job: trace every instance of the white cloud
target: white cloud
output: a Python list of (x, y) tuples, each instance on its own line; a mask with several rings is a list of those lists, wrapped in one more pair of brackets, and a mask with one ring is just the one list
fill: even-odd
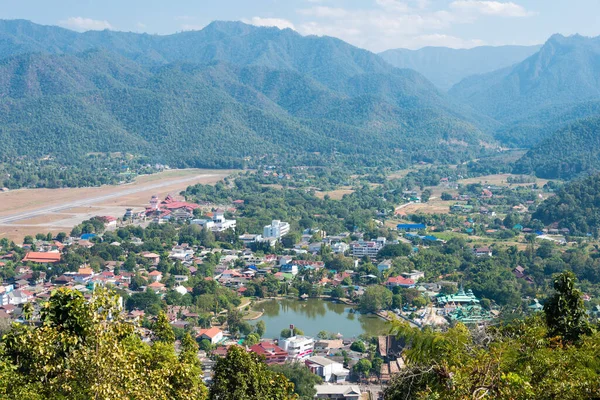
[(409, 11), (410, 7), (406, 3), (396, 0), (376, 0), (376, 4), (380, 6), (385, 9), (395, 11), (405, 12)]
[(439, 2), (428, 0), (364, 0), (363, 7), (341, 7), (342, 1), (330, 2), (337, 7), (330, 7), (325, 4), (327, 0), (305, 0), (307, 7), (296, 10), (301, 22), (297, 23), (299, 32), (305, 34), (334, 36), (353, 44), (376, 52), (397, 47), (416, 48), (433, 45), (460, 48), (468, 48), (485, 44), (481, 40), (474, 38), (463, 38), (451, 35), (448, 31), (455, 25), (472, 23), (485, 16), (508, 17), (522, 17), (534, 14), (514, 2), (474, 0), (451, 0), (441, 7)]
[(457, 10), (479, 13), (479, 14), (492, 16), (515, 17), (526, 17), (535, 14), (527, 10), (522, 6), (512, 2), (487, 1), (475, 0), (457, 0), (450, 3), (450, 8)]
[(278, 18), (270, 18), (254, 17), (250, 19), (244, 19), (243, 22), (257, 26), (274, 27), (281, 29), (287, 29), (285, 28), (295, 29), (293, 23), (287, 20)]
[(314, 6), (316, 7), (307, 8), (298, 10), (298, 13), (302, 15), (318, 17), (319, 18), (342, 18), (348, 16), (350, 13), (346, 10), (341, 8), (335, 8), (323, 6)]
[(80, 31), (99, 30), (110, 29), (114, 29), (112, 25), (108, 21), (104, 20), (95, 20), (90, 18), (78, 17), (71, 17), (65, 20), (59, 21), (59, 25), (76, 30)]

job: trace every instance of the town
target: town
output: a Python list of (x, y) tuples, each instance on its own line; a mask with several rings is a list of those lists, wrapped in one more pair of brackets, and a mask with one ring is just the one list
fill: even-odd
[[(568, 230), (542, 226), (531, 218), (531, 211), (547, 189), (531, 186), (458, 184), (455, 178), (442, 178), (425, 190), (399, 190), (383, 209), (376, 203), (360, 227), (347, 231), (330, 215), (318, 226), (319, 213), (308, 218), (294, 215), (290, 221), (279, 219), (264, 220), (266, 215), (285, 215), (267, 204), (271, 196), (282, 197), (287, 191), (266, 187), (273, 179), (298, 182), (309, 173), (305, 168), (282, 176), (268, 169), (261, 173), (233, 177), (240, 190), (222, 186), (218, 194), (211, 185), (199, 185), (161, 199), (153, 195), (144, 209), (129, 209), (121, 216), (99, 215), (73, 228), (69, 234), (39, 234), (18, 244), (0, 239), (0, 272), (4, 281), (0, 289), (0, 329), (7, 330), (12, 322), (35, 322), (41, 308), (57, 288), (73, 289), (90, 299), (98, 287), (109, 288), (119, 295), (123, 315), (146, 341), (152, 341), (151, 325), (163, 313), (179, 341), (188, 333), (197, 340), (205, 383), (210, 384), (215, 360), (226, 355), (230, 346), (240, 346), (263, 357), (269, 366), (286, 366), (300, 362), (316, 379), (310, 382), (316, 398), (357, 399), (378, 397), (392, 377), (406, 367), (402, 344), (390, 331), (389, 322), (403, 321), (416, 328), (431, 327), (440, 331), (460, 323), (479, 329), (511, 315), (516, 304), (522, 304), (522, 315), (532, 315), (544, 309), (533, 288), (547, 278), (507, 257), (511, 252), (528, 261), (532, 250), (545, 260), (557, 252), (557, 246), (568, 246)], [(494, 274), (484, 280), (477, 271), (485, 265), (489, 274), (508, 272), (513, 285), (499, 285)], [(423, 212), (435, 199), (433, 190), (447, 207), (444, 213)], [(358, 191), (333, 201), (306, 195), (330, 206), (357, 197)], [(360, 193), (381, 200), (382, 187)], [(407, 185), (406, 180), (390, 181), (389, 185)], [(590, 289), (587, 301), (597, 294)], [(27, 314), (28, 305), (34, 305), (34, 311)], [(304, 189), (287, 189), (301, 194)]]

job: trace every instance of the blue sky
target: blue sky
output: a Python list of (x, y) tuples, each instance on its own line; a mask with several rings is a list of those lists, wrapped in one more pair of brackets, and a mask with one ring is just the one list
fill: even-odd
[(165, 34), (186, 30), (197, 30), (214, 20), (241, 20), (247, 23), (291, 28), (305, 35), (310, 34), (336, 36), (357, 46), (374, 51), (400, 47), (415, 48), (432, 45), (460, 48), (480, 45), (529, 44), (543, 43), (553, 33), (571, 34), (578, 33), (588, 36), (600, 36), (600, 0), (517, 0), (511, 1), (455, 0), (169, 0), (1, 0), (0, 18), (7, 19), (21, 18), (48, 25), (58, 25), (75, 30), (107, 29)]

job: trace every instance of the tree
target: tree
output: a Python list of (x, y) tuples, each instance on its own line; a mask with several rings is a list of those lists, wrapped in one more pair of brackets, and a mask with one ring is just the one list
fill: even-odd
[(412, 249), (408, 244), (404, 243), (397, 244), (389, 244), (382, 248), (378, 253), (378, 258), (393, 258), (402, 256), (406, 256), (410, 254)]
[(269, 367), (271, 371), (284, 375), (288, 380), (294, 384), (294, 391), (298, 396), (298, 400), (313, 400), (316, 393), (315, 386), (323, 382), (322, 380), (318, 375), (314, 374), (302, 363), (293, 362), (295, 363), (287, 363), (279, 365), (276, 364)]
[[(284, 328), (280, 333), (280, 337), (283, 338), (288, 338), (292, 336), (292, 331), (288, 328)], [(304, 335), (304, 331), (297, 327), (294, 327), (293, 334), (295, 336), (299, 336)]]
[(453, 199), (453, 195), (447, 192), (442, 192), (441, 197), (442, 200), (445, 201), (449, 201)]
[(238, 346), (231, 346), (228, 351), (226, 357), (218, 359), (214, 369), (213, 382), (209, 396), (210, 400), (253, 400), (257, 399), (286, 400), (297, 398), (294, 394), (294, 385), (282, 374), (270, 371), (263, 361), (263, 358), (254, 353), (248, 352)]
[(575, 342), (579, 340), (582, 335), (589, 335), (592, 331), (588, 318), (581, 291), (576, 288), (576, 278), (574, 274), (569, 271), (556, 276), (554, 280), (554, 288), (555, 292), (544, 305), (544, 311), (548, 328), (548, 334), (551, 338), (557, 336), (568, 342)]
[(377, 285), (375, 286), (369, 286), (361, 297), (359, 303), (359, 310), (363, 313), (369, 313), (376, 312), (380, 310), (389, 308), (392, 303), (392, 292), (388, 289), (382, 286)]
[(175, 343), (175, 336), (172, 328), (168, 321), (166, 314), (162, 310), (158, 315), (155, 322), (152, 327), (154, 335), (154, 340), (163, 342), (168, 343)]
[(260, 342), (260, 337), (258, 334), (254, 333), (251, 333), (247, 335), (243, 344), (249, 347), (254, 345)]
[(432, 192), (430, 189), (426, 189), (422, 191), (421, 196), (421, 202), (423, 203), (427, 203), (429, 200), (432, 194)]
[(97, 289), (88, 302), (80, 292), (62, 288), (52, 293), (47, 303), (43, 306), (40, 316), (43, 323), (36, 327), (17, 324), (3, 339), (3, 350), (0, 356), (0, 398), (13, 399), (149, 399), (153, 398), (186, 400), (193, 399), (205, 399), (207, 395), (197, 357), (190, 357), (193, 351), (184, 339), (182, 354), (178, 357), (172, 344), (158, 342), (151, 345), (143, 342), (132, 325), (124, 321), (119, 310), (118, 297), (105, 290)]
[(351, 344), (350, 349), (357, 352), (363, 353), (366, 351), (366, 347), (363, 341), (356, 341)]
[(337, 286), (331, 290), (331, 297), (334, 298), (342, 298), (345, 296), (345, 292), (343, 288), (341, 286)]
[(266, 331), (266, 325), (264, 321), (263, 320), (259, 320), (261, 321), (258, 321), (255, 327), (255, 332), (261, 337), (263, 337)]
[(372, 369), (372, 363), (366, 358), (362, 358), (354, 365), (353, 370), (359, 377), (368, 377)]
[(394, 294), (392, 297), (392, 306), (391, 304), (392, 309), (401, 309), (402, 307), (402, 296), (399, 294)]

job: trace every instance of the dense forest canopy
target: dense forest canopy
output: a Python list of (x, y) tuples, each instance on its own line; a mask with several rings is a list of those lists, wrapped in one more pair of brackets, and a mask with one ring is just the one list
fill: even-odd
[(587, 178), (575, 181), (565, 186), (554, 196), (545, 201), (536, 211), (532, 217), (540, 220), (547, 224), (557, 223), (559, 227), (569, 229), (571, 233), (578, 234), (592, 234), (597, 237), (600, 226), (600, 175), (596, 174)]

